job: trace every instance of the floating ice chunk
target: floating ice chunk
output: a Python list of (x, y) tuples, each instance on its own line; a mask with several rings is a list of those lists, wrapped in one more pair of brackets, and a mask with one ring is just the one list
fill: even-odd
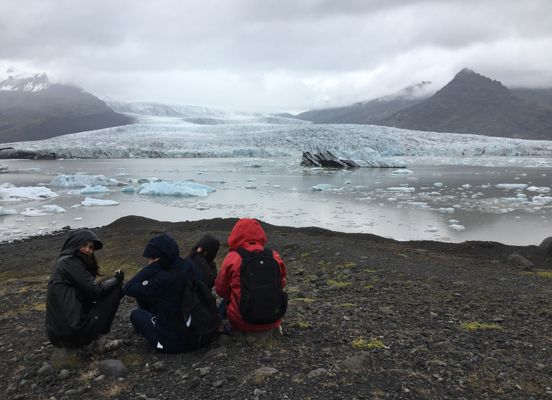
[(251, 190), (258, 188), (254, 185), (247, 185), (243, 188), (248, 189), (253, 189)]
[(393, 170), (391, 173), (391, 175), (404, 175), (413, 174), (414, 172), (410, 170), (405, 168), (406, 169), (401, 169)]
[(471, 188), (472, 185), (468, 184), (465, 184), (461, 186), (465, 189), (467, 189)]
[(425, 202), (408, 201), (403, 203), (414, 207), (421, 208), (429, 208), (429, 205)]
[(522, 190), (526, 188), (527, 188), (528, 185), (526, 184), (506, 183), (501, 183), (494, 186), (499, 189), (512, 190)]
[(59, 195), (47, 188), (41, 187), (17, 187), (9, 183), (5, 183), (0, 186), (0, 201), (7, 201), (11, 202), (29, 200), (38, 200), (51, 198), (58, 197)]
[(449, 213), (451, 214), (455, 212), (455, 209), (451, 207), (447, 208), (439, 208), (438, 211), (442, 213)]
[(85, 200), (80, 203), (84, 206), (105, 206), (118, 205), (120, 204), (116, 201), (112, 200), (107, 200), (92, 198), (88, 198), (88, 196)]
[(31, 207), (32, 208), (27, 208), (20, 214), (30, 217), (53, 215), (57, 213), (65, 213), (66, 211), (65, 209), (59, 206), (55, 205), (44, 205), (39, 209)]
[(543, 204), (547, 203), (552, 202), (552, 196), (546, 196), (538, 195), (540, 196), (535, 196), (532, 198), (532, 202), (535, 203), (539, 204)]
[(80, 194), (90, 194), (105, 193), (110, 191), (107, 187), (102, 185), (97, 185), (99, 186), (87, 186), (79, 191)]
[(80, 221), (84, 219), (81, 217), (75, 217), (74, 220), (76, 221)]
[(17, 211), (11, 209), (7, 209), (3, 207), (0, 206), (0, 216), (5, 215), (13, 215), (17, 214)]
[(330, 184), (319, 184), (311, 187), (312, 190), (315, 191), (324, 191), (329, 190), (334, 188), (334, 186)]
[(437, 227), (433, 226), (427, 226), (429, 227), (425, 229), (425, 232), (437, 232), (440, 230)]
[(551, 187), (541, 187), (531, 186), (526, 188), (527, 191), (535, 192), (540, 193), (549, 193), (551, 189), (549, 188)]
[(408, 187), (402, 186), (400, 187), (392, 187), (386, 188), (386, 191), (395, 192), (403, 192), (408, 193), (415, 192), (416, 189), (413, 187)]
[(451, 224), (450, 223), (449, 228), (456, 231), (464, 231), (466, 229), (465, 226), (458, 224)]
[(206, 205), (202, 205), (198, 204), (197, 206), (196, 204), (196, 209), (199, 210), (206, 210), (210, 209), (210, 206)]
[(450, 224), (459, 224), (460, 221), (458, 220), (453, 219), (449, 219), (448, 222)]
[(92, 186), (116, 186), (122, 183), (114, 179), (107, 178), (103, 175), (63, 175), (63, 174), (55, 177), (49, 184), (49, 186), (54, 187), (61, 187), (70, 188)]
[(121, 192), (126, 193), (135, 193), (136, 191), (136, 189), (132, 186), (126, 186), (121, 189)]
[(209, 192), (210, 193), (215, 191), (215, 189), (209, 186), (187, 181), (176, 181), (172, 182), (162, 181), (157, 182), (143, 183), (138, 190), (138, 194), (144, 195), (167, 196), (199, 197), (207, 197)]
[(441, 182), (437, 182), (433, 183), (433, 186), (436, 187), (442, 187), (443, 185), (443, 183)]

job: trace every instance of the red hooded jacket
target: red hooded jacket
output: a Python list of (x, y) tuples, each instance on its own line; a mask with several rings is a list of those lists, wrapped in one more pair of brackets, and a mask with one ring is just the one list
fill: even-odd
[[(259, 222), (253, 219), (240, 219), (233, 228), (228, 239), (228, 244), (231, 250), (224, 260), (215, 282), (215, 288), (218, 296), (231, 301), (227, 308), (227, 313), (228, 319), (233, 328), (239, 331), (246, 332), (250, 332), (263, 331), (273, 329), (280, 325), (281, 320), (268, 324), (251, 324), (243, 320), (239, 310), (239, 305), (241, 296), (240, 275), (240, 271), (242, 259), (236, 250), (237, 248), (242, 247), (248, 251), (263, 250), (267, 239), (266, 235)], [(284, 263), (277, 252), (273, 250), (273, 256), (280, 266), (282, 281), (282, 288), (286, 283), (286, 268)]]

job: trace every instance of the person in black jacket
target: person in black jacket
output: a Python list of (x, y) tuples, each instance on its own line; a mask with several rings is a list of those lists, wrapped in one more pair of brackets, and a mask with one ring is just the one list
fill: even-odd
[[(213, 279), (209, 276), (194, 262), (189, 259), (181, 259), (179, 247), (173, 238), (166, 234), (162, 234), (151, 239), (145, 248), (143, 254), (148, 260), (148, 265), (141, 270), (126, 284), (124, 289), (126, 295), (136, 298), (139, 307), (131, 312), (131, 321), (137, 331), (144, 336), (151, 346), (160, 352), (171, 353), (177, 353), (194, 350), (211, 342), (215, 335), (203, 336), (196, 336), (181, 317), (181, 309), (183, 297), (183, 289), (186, 281), (192, 277), (203, 282), (208, 286)], [(217, 248), (211, 246), (213, 242), (203, 243), (204, 248), (209, 247), (213, 260), (216, 255)], [(196, 245), (195, 253), (200, 253), (205, 249)]]
[(210, 290), (214, 287), (214, 285), (217, 273), (217, 268), (215, 260), (214, 260), (220, 247), (220, 241), (210, 235), (206, 234), (193, 246), (188, 257), (191, 260), (200, 268), (204, 275), (204, 282)]
[(63, 245), (59, 257), (56, 262), (48, 284), (46, 310), (46, 327), (48, 338), (53, 345), (58, 347), (77, 348), (89, 344), (100, 336), (109, 332), (115, 315), (122, 297), (122, 283), (125, 274), (120, 270), (116, 272), (114, 277), (105, 280), (101, 282), (96, 282), (96, 278), (99, 274), (99, 267), (93, 252), (100, 249), (104, 246), (93, 232), (82, 229), (72, 233)]

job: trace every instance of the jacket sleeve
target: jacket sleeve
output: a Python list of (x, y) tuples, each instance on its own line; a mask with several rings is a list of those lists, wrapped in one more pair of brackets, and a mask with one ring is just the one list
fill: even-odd
[(105, 296), (113, 287), (107, 287), (101, 284), (96, 283), (94, 276), (79, 265), (71, 265), (72, 263), (68, 260), (64, 269), (69, 276), (69, 278), (82, 298), (91, 301), (99, 299)]
[(229, 299), (231, 291), (231, 283), (233, 272), (233, 267), (239, 257), (239, 255), (235, 252), (231, 251), (225, 258), (215, 280), (215, 289), (217, 294), (221, 297), (225, 299)]
[(125, 285), (124, 290), (126, 295), (137, 298), (138, 299), (156, 297), (167, 287), (165, 283), (171, 280), (170, 273), (164, 271), (156, 262), (145, 267), (140, 271)]
[(282, 287), (285, 287), (287, 283), (286, 277), (287, 275), (287, 270), (285, 264), (281, 258), (278, 252), (277, 252), (273, 250), (273, 256), (280, 266), (281, 275), (282, 279)]

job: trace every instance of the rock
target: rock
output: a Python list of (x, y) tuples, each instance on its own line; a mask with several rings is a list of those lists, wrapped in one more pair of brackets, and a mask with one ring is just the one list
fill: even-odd
[(363, 354), (359, 355), (357, 355), (350, 357), (346, 359), (341, 362), (341, 367), (348, 369), (354, 370), (361, 369), (365, 366), (367, 360), (367, 356)]
[(123, 342), (122, 340), (108, 340), (104, 345), (104, 349), (103, 347), (104, 352), (107, 352), (115, 350), (122, 346)]
[(194, 378), (190, 380), (188, 387), (190, 389), (194, 389), (201, 384), (201, 379), (197, 377), (194, 377)]
[(63, 393), (67, 396), (72, 396), (78, 394), (78, 393), (76, 389), (70, 389), (64, 392), (66, 393)]
[(101, 374), (103, 375), (100, 375), (94, 379), (97, 382), (103, 381), (105, 379), (105, 375)]
[(62, 369), (59, 373), (57, 377), (58, 379), (63, 380), (67, 379), (70, 375), (70, 374), (69, 370), (65, 369)]
[(112, 359), (107, 359), (109, 360), (104, 360), (100, 362), (100, 369), (102, 373), (108, 376), (122, 376), (127, 375), (128, 371), (126, 367), (120, 360)]
[(276, 368), (263, 366), (255, 370), (254, 370), (250, 378), (254, 382), (258, 384), (262, 384), (265, 380), (279, 372)]
[(221, 347), (214, 348), (205, 353), (205, 358), (208, 359), (214, 358), (218, 358), (218, 359), (227, 357), (227, 350), (225, 346), (221, 346)]
[(37, 372), (38, 375), (41, 376), (45, 376), (52, 375), (55, 371), (54, 367), (49, 363), (45, 362), (42, 366)]
[(162, 361), (158, 361), (152, 364), (152, 369), (156, 371), (161, 371), (165, 369), (165, 363)]
[(259, 389), (256, 388), (253, 393), (255, 399), (258, 399), (259, 397), (267, 394), (267, 391)]
[(198, 371), (200, 376), (204, 376), (208, 374), (209, 374), (210, 370), (211, 370), (210, 367), (202, 367), (204, 368), (199, 368)]
[(511, 265), (524, 270), (530, 270), (536, 266), (529, 260), (523, 256), (517, 253), (511, 253), (507, 258), (508, 263)]
[(217, 380), (211, 385), (215, 388), (219, 388), (222, 387), (224, 382), (222, 381), (224, 380)]
[(538, 246), (539, 252), (547, 256), (552, 256), (552, 236), (543, 240), (543, 242)]
[(327, 376), (329, 373), (330, 372), (326, 369), (322, 368), (318, 368), (309, 372), (307, 375), (308, 378), (316, 378), (322, 376)]

